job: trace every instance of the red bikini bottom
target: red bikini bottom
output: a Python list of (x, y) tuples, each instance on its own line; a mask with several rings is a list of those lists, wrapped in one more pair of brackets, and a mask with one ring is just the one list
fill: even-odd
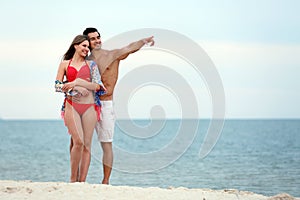
[(93, 103), (94, 104), (81, 104), (73, 102), (69, 99), (66, 99), (66, 100), (69, 104), (73, 106), (73, 107), (80, 116), (82, 116), (86, 111), (86, 110), (92, 106), (94, 106), (95, 110), (97, 113), (97, 121), (101, 120), (100, 119), (100, 106), (97, 106), (97, 105)]

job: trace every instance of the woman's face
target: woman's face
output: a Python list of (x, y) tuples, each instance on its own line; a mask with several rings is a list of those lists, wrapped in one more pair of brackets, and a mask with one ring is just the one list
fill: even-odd
[(76, 51), (76, 54), (77, 52), (80, 56), (85, 57), (88, 55), (89, 51), (89, 44), (88, 40), (87, 40), (83, 41), (83, 42), (79, 44), (74, 46)]

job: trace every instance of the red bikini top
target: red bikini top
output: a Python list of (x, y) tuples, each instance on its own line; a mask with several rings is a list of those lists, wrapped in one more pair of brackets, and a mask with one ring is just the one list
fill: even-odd
[(74, 81), (76, 78), (80, 78), (90, 82), (91, 81), (90, 76), (90, 70), (88, 65), (86, 61), (84, 65), (78, 70), (72, 66), (70, 66), (72, 60), (71, 59), (67, 68), (66, 77), (68, 81), (69, 82)]

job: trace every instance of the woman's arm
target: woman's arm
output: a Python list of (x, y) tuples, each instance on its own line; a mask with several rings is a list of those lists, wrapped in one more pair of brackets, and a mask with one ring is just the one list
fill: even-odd
[(83, 79), (79, 78), (75, 79), (74, 81), (66, 83), (62, 86), (62, 90), (64, 91), (68, 91), (73, 89), (76, 86), (80, 86), (92, 91), (98, 90), (100, 89), (100, 85), (95, 83), (89, 82)]
[(89, 64), (89, 66), (91, 70), (91, 75), (92, 81), (90, 82), (80, 78), (78, 78), (71, 82), (67, 83), (63, 85), (62, 89), (66, 91), (72, 90), (75, 86), (80, 86), (92, 91), (96, 91), (100, 90), (100, 88), (106, 89), (103, 84), (101, 80), (100, 74), (97, 66), (95, 62), (94, 61), (90, 61)]
[(64, 61), (60, 63), (57, 73), (56, 80), (58, 80), (62, 82), (65, 74), (65, 62)]
[(66, 63), (65, 61), (62, 61), (59, 66), (58, 68), (55, 84), (55, 91), (58, 92), (64, 92), (63, 88), (62, 90), (63, 85), (63, 81), (65, 73), (65, 69)]

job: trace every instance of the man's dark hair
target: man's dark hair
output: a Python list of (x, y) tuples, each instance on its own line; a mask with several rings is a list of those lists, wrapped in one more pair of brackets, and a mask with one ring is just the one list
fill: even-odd
[(83, 32), (84, 33), (82, 34), (87, 36), (89, 33), (96, 32), (100, 35), (98, 36), (101, 36), (97, 29), (92, 27), (88, 27), (90, 28), (86, 28)]

